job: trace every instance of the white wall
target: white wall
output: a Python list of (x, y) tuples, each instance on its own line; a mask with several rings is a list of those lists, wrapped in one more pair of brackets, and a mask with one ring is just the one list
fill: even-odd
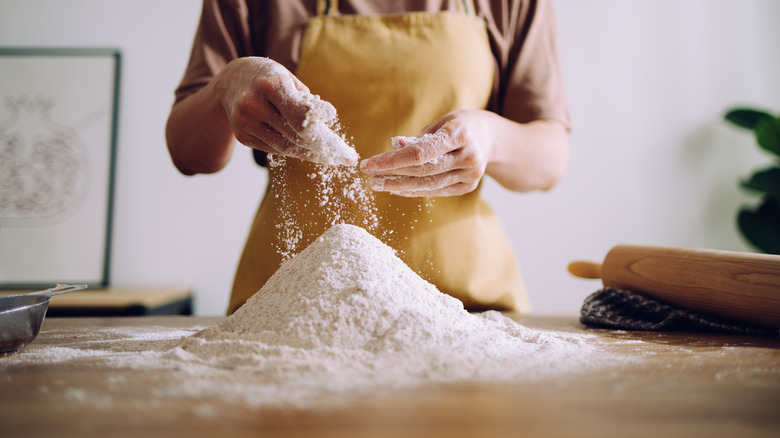
[(737, 188), (737, 180), (751, 173), (757, 165), (769, 163), (769, 156), (758, 152), (750, 137), (722, 123), (722, 113), (735, 104), (758, 105), (780, 114), (780, 30), (777, 26), (780, 3), (774, 0), (752, 1), (722, 0), (554, 0), (574, 127), (570, 138), (573, 154), (569, 173), (563, 183), (549, 193), (517, 197), (497, 189), (490, 195), (507, 224), (524, 268), (537, 312), (576, 312), (585, 296), (596, 290), (600, 284), (573, 278), (566, 273), (566, 265), (575, 258), (601, 260), (613, 245), (623, 243), (747, 250), (734, 225), (738, 205), (751, 199)]
[[(722, 124), (722, 111), (738, 102), (780, 111), (780, 61), (778, 57), (780, 3), (775, 0), (554, 0), (574, 124), (571, 136), (573, 158), (567, 179), (550, 193), (516, 195), (488, 182), (486, 192), (504, 221), (522, 263), (538, 313), (576, 313), (585, 296), (598, 288), (598, 283), (570, 278), (565, 269), (569, 261), (580, 258), (599, 260), (618, 242), (746, 250), (733, 224), (737, 206), (749, 199), (735, 187), (738, 179), (769, 159), (755, 150), (751, 138)], [(236, 262), (266, 179), (245, 150), (239, 150), (227, 170), (213, 176), (181, 177), (170, 163), (164, 144), (164, 125), (174, 89), (183, 71), (200, 8), (198, 0), (132, 1), (80, 0), (0, 0), (0, 46), (118, 47), (123, 51), (124, 61), (120, 119), (114, 246), (111, 270), (113, 284), (123, 286), (189, 285), (197, 292), (196, 312), (207, 316), (224, 313)]]
[(245, 151), (233, 160), (226, 171), (216, 175), (191, 177), (181, 176), (171, 164), (164, 142), (164, 125), (173, 97), (173, 92), (183, 72), (200, 12), (200, 2), (196, 0), (145, 0), (123, 1), (89, 0), (0, 0), (0, 46), (115, 47), (122, 50), (123, 56), (113, 248), (111, 268), (111, 283), (118, 286), (146, 286), (189, 285), (197, 293), (196, 310), (199, 314), (219, 315), (224, 313), (235, 267), (251, 219), (265, 184), (264, 172), (251, 163), (251, 155)]

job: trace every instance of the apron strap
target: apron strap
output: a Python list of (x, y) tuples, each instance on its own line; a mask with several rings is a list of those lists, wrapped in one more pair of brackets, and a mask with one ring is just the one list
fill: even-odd
[(330, 15), (338, 15), (338, 0), (318, 0), (317, 5), (317, 16)]

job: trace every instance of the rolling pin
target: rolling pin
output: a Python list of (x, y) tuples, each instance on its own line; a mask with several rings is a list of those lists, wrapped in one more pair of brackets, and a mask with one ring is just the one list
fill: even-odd
[(631, 291), (683, 308), (747, 323), (780, 328), (780, 256), (726, 251), (629, 245), (618, 245), (610, 250), (601, 264), (582, 261), (572, 262), (568, 267), (569, 273), (582, 278), (601, 278), (603, 286)]

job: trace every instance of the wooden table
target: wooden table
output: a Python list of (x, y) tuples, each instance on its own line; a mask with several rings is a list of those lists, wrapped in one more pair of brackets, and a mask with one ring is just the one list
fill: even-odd
[[(598, 335), (600, 342), (639, 357), (635, 362), (546, 382), (525, 382), (521, 384), (451, 384), (372, 396), (360, 396), (346, 403), (308, 408), (250, 407), (236, 403), (224, 403), (204, 413), (201, 401), (187, 398), (162, 402), (131, 397), (134, 392), (164, 378), (175, 369), (150, 372), (126, 371), (122, 381), (111, 379), (116, 371), (102, 366), (99, 358), (59, 364), (5, 365), (0, 356), (0, 434), (4, 437), (167, 436), (396, 437), (509, 437), (526, 436), (563, 437), (665, 437), (674, 436), (733, 437), (780, 437), (780, 338), (597, 330), (583, 328), (574, 317), (525, 317), (509, 315), (528, 327)], [(129, 318), (69, 318), (47, 319), (39, 338), (24, 351), (90, 342), (83, 334), (113, 327), (165, 326), (179, 329), (212, 325), (218, 318), (169, 316)], [(62, 391), (72, 391), (88, 387), (92, 393), (127, 391), (127, 400), (76, 399), (63, 404)]]

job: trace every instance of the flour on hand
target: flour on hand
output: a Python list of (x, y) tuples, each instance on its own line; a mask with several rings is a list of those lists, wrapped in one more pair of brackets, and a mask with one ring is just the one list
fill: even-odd
[(298, 145), (307, 151), (306, 159), (315, 163), (333, 166), (337, 165), (350, 166), (357, 166), (359, 157), (355, 149), (347, 143), (343, 135), (339, 133), (339, 125), (336, 111), (332, 104), (323, 100), (317, 95), (306, 92), (301, 92), (289, 98), (298, 101), (309, 108), (302, 124), (302, 129), (297, 132), (301, 140)]

